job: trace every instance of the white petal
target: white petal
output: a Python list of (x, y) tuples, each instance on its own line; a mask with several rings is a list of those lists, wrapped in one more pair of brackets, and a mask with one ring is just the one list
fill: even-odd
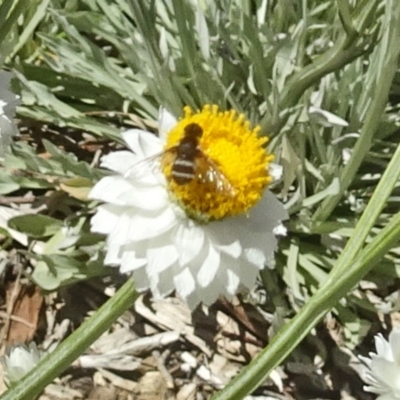
[(111, 233), (115, 228), (118, 222), (119, 215), (123, 212), (123, 208), (113, 205), (108, 204), (104, 204), (97, 207), (97, 211), (95, 215), (91, 218), (91, 230), (96, 233), (107, 234)]
[(257, 268), (262, 269), (263, 269), (266, 263), (266, 258), (261, 249), (257, 248), (245, 248), (244, 252), (246, 259), (249, 263), (254, 264)]
[(120, 272), (122, 273), (126, 273), (134, 271), (143, 267), (148, 264), (147, 263), (147, 259), (145, 258), (141, 258), (137, 256), (136, 252), (131, 250), (132, 251), (124, 251), (122, 256), (121, 263)]
[(169, 131), (176, 125), (177, 121), (177, 119), (169, 112), (164, 108), (160, 108), (159, 117), (159, 136), (161, 140), (163, 143), (166, 141), (166, 137)]
[(163, 153), (157, 153), (156, 156), (148, 158), (142, 159), (134, 164), (124, 172), (123, 178), (129, 181), (135, 188), (140, 189), (145, 189), (153, 187), (157, 187), (162, 188), (163, 191), (166, 192), (166, 181), (165, 177), (162, 173), (160, 167), (160, 160), (159, 156)]
[(196, 283), (195, 280), (190, 271), (189, 268), (184, 268), (179, 274), (174, 277), (174, 281), (177, 292), (180, 296), (184, 299), (188, 296), (193, 292), (194, 292), (196, 287)]
[(119, 217), (115, 226), (113, 230), (111, 231), (107, 241), (110, 247), (114, 245), (117, 246), (122, 246), (129, 242), (129, 236), (130, 232), (134, 229), (133, 226), (134, 225), (130, 214), (124, 211)]
[(136, 212), (132, 212), (129, 217), (134, 220), (134, 224), (132, 224), (132, 229), (128, 232), (130, 241), (140, 241), (146, 239), (152, 238), (159, 235), (163, 234), (168, 231), (173, 229), (177, 222), (175, 214), (171, 208), (166, 208), (157, 214), (145, 216), (146, 215), (140, 215)]
[(400, 365), (400, 328), (398, 327), (394, 327), (389, 336), (389, 341), (391, 348), (393, 356), (394, 361), (399, 365)]
[(109, 247), (114, 246), (119, 246), (128, 245), (129, 243), (141, 241), (152, 237), (156, 234), (156, 230), (160, 235), (170, 228), (167, 223), (171, 222), (174, 223), (173, 218), (168, 219), (171, 213), (171, 211), (167, 209), (161, 216), (159, 220), (160, 222), (160, 226), (154, 226), (151, 219), (137, 214), (135, 210), (127, 209), (119, 215), (117, 222), (108, 236), (107, 240)]
[(177, 263), (171, 264), (168, 268), (161, 272), (159, 276), (158, 277), (157, 292), (159, 293), (161, 297), (164, 297), (176, 289), (175, 288), (174, 277), (178, 275), (179, 274), (181, 270)]
[(107, 155), (102, 157), (101, 162), (101, 166), (103, 167), (119, 173), (123, 175), (130, 168), (138, 162), (138, 157), (130, 151), (119, 151), (117, 152), (112, 152)]
[(375, 345), (377, 352), (377, 353), (380, 357), (384, 357), (386, 359), (390, 361), (394, 361), (391, 347), (389, 343), (382, 335), (383, 334), (379, 334), (375, 336)]
[(107, 250), (106, 255), (104, 260), (104, 264), (107, 265), (112, 266), (116, 266), (120, 265), (122, 261), (121, 246), (117, 246), (113, 245), (111, 246), (106, 246)]
[(226, 220), (212, 222), (208, 224), (201, 227), (205, 233), (205, 235), (213, 244), (217, 248), (222, 252), (228, 254), (232, 257), (237, 258), (242, 254), (242, 245), (239, 234), (240, 235), (239, 231), (236, 229), (239, 225), (237, 222), (236, 218), (224, 219)]
[(272, 231), (274, 235), (279, 236), (286, 236), (287, 234), (287, 229), (283, 224), (279, 224)]
[(142, 159), (149, 157), (156, 154), (162, 150), (162, 143), (160, 139), (154, 135), (152, 133), (136, 129), (132, 129), (122, 133), (123, 138), (126, 143), (131, 150)]
[(133, 206), (145, 210), (157, 210), (169, 203), (168, 196), (165, 189), (161, 186), (157, 186), (142, 188), (134, 185), (120, 175), (116, 175), (114, 176), (104, 177), (93, 187), (89, 194), (89, 198), (99, 200), (116, 205), (125, 206)]
[(241, 264), (237, 270), (237, 274), (238, 274), (240, 280), (240, 284), (244, 286), (249, 290), (253, 289), (256, 283), (257, 278), (259, 274), (259, 269), (254, 265), (244, 260), (243, 259)]
[(179, 265), (186, 265), (189, 263), (198, 255), (202, 248), (204, 241), (204, 231), (197, 224), (191, 223), (181, 224), (177, 226), (171, 238), (173, 242), (177, 249), (179, 256)]
[(234, 295), (237, 291), (243, 277), (243, 275), (246, 276), (246, 268), (244, 268), (244, 262), (243, 258), (235, 259), (230, 257), (225, 254), (221, 254), (221, 268), (223, 265), (222, 271), (218, 273), (216, 278), (220, 281), (221, 286), (225, 287), (225, 296), (230, 295)]
[(197, 304), (196, 305), (201, 302), (202, 303), (208, 306), (212, 305), (218, 298), (219, 296), (224, 295), (225, 295), (225, 290), (221, 291), (221, 287), (217, 285), (209, 285), (209, 286), (202, 288), (200, 287), (195, 291), (198, 292), (197, 300), (199, 300)]
[[(148, 262), (147, 271), (149, 275), (159, 275), (163, 271), (168, 268), (177, 261), (178, 257), (178, 253), (174, 245), (167, 245), (162, 247), (150, 248), (147, 251), (147, 258)], [(148, 246), (151, 246), (150, 242)]]
[(395, 396), (391, 393), (386, 393), (388, 394), (384, 394), (377, 397), (376, 400), (396, 400), (400, 399), (400, 397), (399, 396), (393, 397)]
[[(254, 232), (247, 230), (242, 229), (237, 227), (236, 231), (237, 231), (241, 238), (241, 244), (243, 248), (243, 252), (246, 253), (245, 258), (254, 264), (259, 266), (261, 262), (261, 258), (263, 258), (265, 263), (269, 263), (270, 261), (274, 259), (274, 253), (277, 249), (278, 240), (274, 234), (267, 231), (263, 233), (261, 232)], [(252, 249), (256, 249), (255, 252), (260, 252), (263, 254), (256, 255)]]
[(134, 277), (136, 289), (139, 291), (144, 291), (150, 288), (150, 284), (148, 275), (145, 269), (146, 268), (140, 268), (134, 271)]
[(366, 357), (359, 355), (361, 356), (358, 356), (360, 360), (364, 363), (365, 363), (369, 368), (372, 362), (372, 360), (370, 358)]
[(238, 258), (242, 253), (242, 248), (241, 244), (239, 240), (237, 240), (233, 242), (228, 244), (222, 245), (214, 244), (218, 250), (234, 258)]
[(239, 276), (231, 268), (227, 270), (227, 276), (226, 289), (229, 294), (234, 295), (237, 291), (237, 289), (239, 285), (241, 282)]
[(220, 266), (220, 256), (218, 250), (217, 252), (211, 244), (208, 248), (208, 253), (198, 273), (196, 278), (198, 283), (201, 287), (205, 287), (209, 286), (214, 279), (217, 272)]
[(203, 293), (199, 290), (196, 290), (191, 293), (188, 296), (184, 297), (181, 294), (180, 296), (187, 304), (190, 309), (193, 310), (202, 302), (203, 297)]
[(237, 217), (240, 221), (241, 225), (254, 232), (271, 232), (283, 220), (288, 219), (288, 213), (285, 209), (282, 204), (270, 191), (266, 191), (262, 199), (250, 210), (248, 219), (244, 216)]
[(382, 382), (383, 382), (391, 388), (396, 390), (400, 390), (400, 366), (399, 366), (392, 362), (380, 358), (373, 361), (371, 368), (372, 373)]

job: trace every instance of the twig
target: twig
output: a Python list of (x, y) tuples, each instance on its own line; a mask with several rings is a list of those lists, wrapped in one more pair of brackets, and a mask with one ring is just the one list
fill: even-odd
[(17, 204), (31, 203), (37, 198), (34, 196), (18, 196), (10, 197), (0, 196), (0, 204), (6, 204), (6, 205), (14, 203)]
[(151, 353), (157, 362), (158, 369), (163, 376), (164, 379), (167, 385), (168, 390), (169, 389), (173, 389), (174, 387), (174, 381), (171, 375), (167, 369), (165, 365), (165, 362), (167, 358), (168, 358), (170, 354), (170, 350), (166, 349), (162, 354), (157, 350), (155, 350)]
[(4, 338), (8, 335), (12, 318), (12, 313), (20, 291), (20, 281), (22, 273), (22, 268), (20, 268), (10, 297), (10, 300), (7, 305), (7, 310), (5, 314), (7, 315), (3, 331), (1, 333), (0, 339), (0, 343), (2, 343), (1, 350), (4, 351), (5, 342)]
[(7, 312), (1, 311), (0, 312), (0, 318), (9, 319), (10, 319), (13, 321), (18, 322), (30, 328), (34, 328), (35, 326), (35, 325), (30, 323), (24, 319), (17, 316), (11, 315), (10, 316)]

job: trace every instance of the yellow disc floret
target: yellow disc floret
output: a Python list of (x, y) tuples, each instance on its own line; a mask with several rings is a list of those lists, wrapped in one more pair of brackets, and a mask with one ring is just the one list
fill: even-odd
[[(267, 168), (273, 159), (273, 155), (267, 153), (264, 147), (269, 138), (259, 137), (260, 127), (250, 128), (250, 124), (243, 115), (233, 110), (223, 112), (215, 105), (206, 105), (201, 111), (195, 112), (189, 107), (184, 107), (184, 117), (180, 119), (168, 135), (165, 147), (166, 152), (162, 165), (162, 170), (167, 180), (169, 191), (176, 202), (181, 205), (189, 216), (199, 221), (218, 220), (228, 216), (233, 216), (245, 213), (260, 200), (266, 187), (272, 180)], [(191, 123), (201, 127), (202, 135), (198, 138), (196, 155), (188, 157), (186, 163), (193, 173), (192, 178), (183, 184), (176, 179), (174, 169), (174, 164), (180, 156), (177, 150), (178, 146), (187, 133), (187, 128)]]

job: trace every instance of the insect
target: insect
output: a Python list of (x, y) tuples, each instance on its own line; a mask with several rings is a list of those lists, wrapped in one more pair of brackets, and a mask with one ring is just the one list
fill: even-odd
[(199, 141), (203, 133), (202, 127), (194, 123), (190, 123), (184, 129), (184, 136), (178, 144), (164, 153), (163, 162), (164, 164), (172, 155), (172, 163), (171, 174), (173, 179), (177, 184), (181, 185), (189, 183), (194, 180), (198, 172), (198, 158), (206, 158), (199, 147)]
[(162, 165), (172, 164), (171, 172), (171, 176), (175, 183), (179, 185), (184, 185), (196, 180), (202, 183), (210, 186), (210, 188), (230, 196), (233, 196), (235, 192), (233, 186), (226, 177), (220, 170), (214, 161), (209, 158), (200, 148), (199, 142), (203, 134), (202, 128), (197, 123), (190, 123), (184, 129), (184, 136), (177, 145), (164, 151), (162, 155)]
[(161, 168), (163, 171), (166, 166), (171, 165), (171, 179), (178, 185), (184, 185), (196, 181), (208, 186), (210, 190), (214, 190), (223, 194), (231, 197), (235, 195), (235, 189), (224, 174), (220, 170), (214, 161), (209, 158), (201, 149), (199, 143), (203, 133), (203, 129), (197, 123), (190, 123), (184, 129), (184, 135), (177, 145), (167, 149), (137, 164), (153, 162), (158, 159), (161, 163)]

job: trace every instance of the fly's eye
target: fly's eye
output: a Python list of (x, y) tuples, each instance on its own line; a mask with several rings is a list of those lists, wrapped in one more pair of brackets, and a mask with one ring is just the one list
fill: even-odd
[(184, 129), (186, 137), (187, 136), (198, 138), (199, 138), (202, 136), (203, 132), (202, 128), (197, 124), (195, 123), (189, 123)]

